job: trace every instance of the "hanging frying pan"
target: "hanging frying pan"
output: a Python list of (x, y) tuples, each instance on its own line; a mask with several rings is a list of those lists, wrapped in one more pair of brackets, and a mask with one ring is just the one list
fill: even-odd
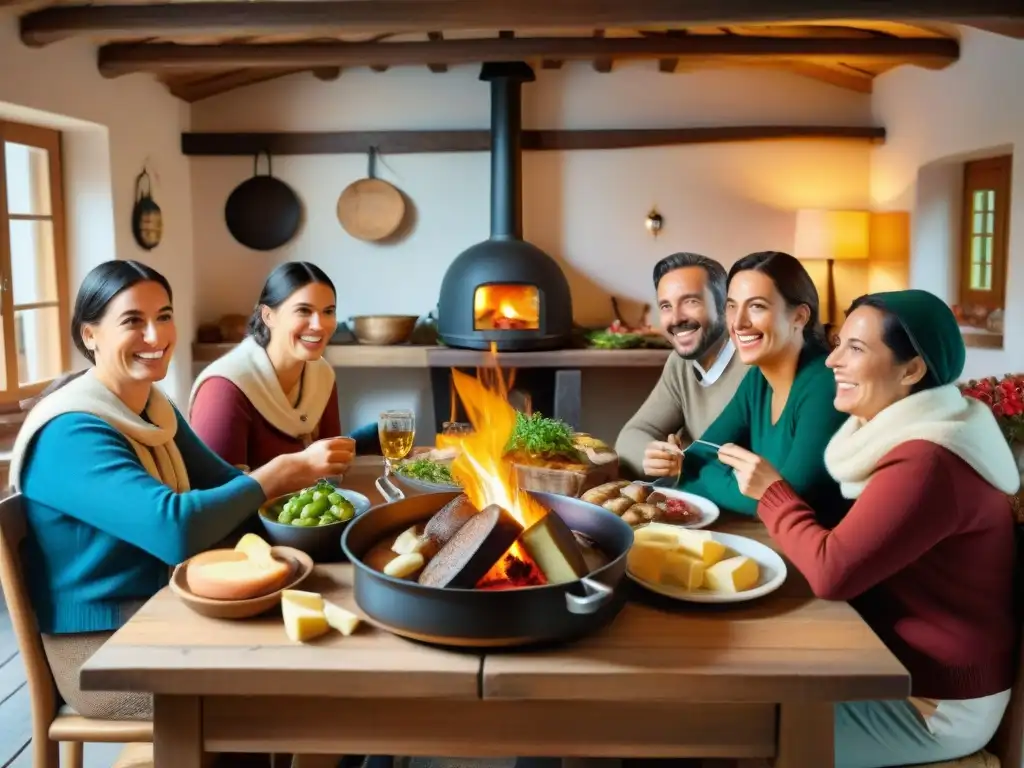
[[(302, 206), (297, 194), (288, 184), (272, 176), (270, 152), (261, 152), (254, 157), (254, 176), (237, 186), (227, 200), (225, 207), (225, 218), (228, 229), (238, 242), (254, 250), (267, 251), (280, 247), (293, 238), (301, 222)], [(267, 174), (261, 176), (258, 172), (260, 154), (267, 154)]]
[(347, 186), (340, 195), (337, 206), (337, 215), (340, 223), (347, 233), (358, 239), (371, 242), (383, 240), (396, 232), (404, 219), (406, 207), (404, 197), (398, 189), (389, 183), (375, 177), (376, 147), (369, 149), (368, 176)]

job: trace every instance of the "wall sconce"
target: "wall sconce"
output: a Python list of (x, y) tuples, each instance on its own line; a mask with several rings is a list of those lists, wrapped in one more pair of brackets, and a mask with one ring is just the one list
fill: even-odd
[(653, 207), (648, 214), (645, 221), (645, 225), (648, 231), (656, 238), (663, 225), (663, 216)]

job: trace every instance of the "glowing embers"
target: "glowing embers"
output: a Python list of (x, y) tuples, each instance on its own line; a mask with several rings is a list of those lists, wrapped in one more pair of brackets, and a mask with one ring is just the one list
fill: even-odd
[(536, 286), (524, 284), (489, 284), (476, 287), (474, 295), (474, 331), (496, 330), (540, 330), (540, 293)]

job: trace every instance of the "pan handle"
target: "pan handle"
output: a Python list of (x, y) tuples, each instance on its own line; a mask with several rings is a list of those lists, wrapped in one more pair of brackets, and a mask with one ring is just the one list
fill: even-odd
[(405, 494), (386, 477), (382, 476), (375, 480), (375, 486), (385, 500), (390, 503), (399, 501), (405, 498)]
[(598, 581), (585, 577), (579, 580), (587, 595), (582, 597), (569, 592), (565, 593), (567, 608), (570, 613), (585, 615), (595, 613), (613, 598), (613, 589)]

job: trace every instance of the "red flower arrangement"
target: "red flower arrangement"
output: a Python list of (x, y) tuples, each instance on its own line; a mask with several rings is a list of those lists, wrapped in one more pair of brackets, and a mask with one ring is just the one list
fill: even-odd
[(962, 394), (980, 401), (988, 405), (995, 417), (1005, 437), (1010, 444), (1024, 443), (1024, 374), (1006, 376), (1001, 379), (990, 377), (979, 380), (971, 380), (960, 387)]

